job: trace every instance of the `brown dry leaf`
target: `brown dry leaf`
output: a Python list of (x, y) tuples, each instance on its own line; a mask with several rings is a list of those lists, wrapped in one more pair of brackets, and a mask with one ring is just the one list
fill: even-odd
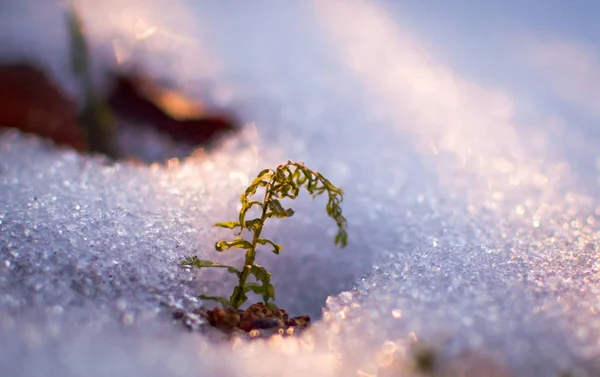
[(28, 133), (33, 133), (50, 139), (58, 144), (70, 146), (80, 151), (85, 151), (87, 147), (85, 135), (77, 123), (77, 110), (75, 104), (68, 99), (50, 80), (41, 69), (28, 64), (15, 64), (0, 67), (0, 127), (12, 127)]

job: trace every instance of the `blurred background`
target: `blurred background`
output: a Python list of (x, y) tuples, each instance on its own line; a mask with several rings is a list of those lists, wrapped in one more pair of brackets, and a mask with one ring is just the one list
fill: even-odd
[[(15, 1), (5, 0), (0, 6), (0, 127), (13, 128), (47, 138), (58, 144), (76, 149), (81, 152), (103, 154), (113, 159), (125, 159), (141, 163), (163, 162), (170, 158), (188, 156), (196, 148), (208, 148), (222, 135), (236, 130), (239, 126), (233, 111), (219, 106), (206, 95), (199, 93), (193, 98), (159, 71), (144, 73), (144, 54), (155, 49), (154, 41), (146, 43), (154, 34), (169, 33), (168, 29), (162, 30), (145, 16), (150, 12), (155, 18), (167, 4), (125, 4), (120, 2), (104, 3), (98, 6), (93, 2), (38, 0)], [(97, 31), (86, 25), (86, 18), (94, 20), (91, 24), (104, 23)], [(171, 39), (194, 38), (181, 35), (167, 35)], [(157, 45), (164, 47), (164, 40)]]
[[(143, 162), (164, 161), (169, 158), (186, 156), (196, 147), (208, 148), (226, 134), (239, 128), (242, 120), (227, 100), (230, 94), (222, 84), (224, 60), (233, 74), (244, 74), (244, 66), (231, 65), (231, 57), (252, 56), (252, 47), (245, 44), (246, 34), (258, 35), (261, 31), (236, 29), (235, 20), (246, 13), (268, 33), (286, 35), (293, 29), (314, 24), (316, 15), (318, 30), (339, 45), (344, 45), (334, 29), (342, 27), (349, 31), (360, 18), (360, 14), (344, 14), (341, 2), (295, 1), (283, 5), (265, 1), (252, 2), (227, 1), (218, 6), (208, 1), (125, 1), (3, 0), (0, 7), (0, 125), (38, 134), (81, 151), (103, 153), (115, 158), (126, 158)], [(414, 39), (415, 46), (464, 78), (512, 94), (511, 111), (521, 126), (517, 131), (531, 138), (529, 124), (543, 124), (544, 138), (550, 138), (565, 127), (576, 128), (571, 140), (563, 140), (565, 148), (577, 143), (577, 138), (597, 138), (598, 104), (600, 97), (600, 62), (598, 55), (600, 32), (596, 22), (600, 7), (595, 1), (576, 0), (528, 1), (479, 1), (473, 0), (389, 1), (383, 0), (365, 5), (376, 12), (371, 35), (361, 36), (372, 47), (378, 43), (377, 28), (392, 22), (386, 38), (393, 40), (392, 34)], [(274, 23), (269, 15), (280, 13), (287, 22)], [(352, 70), (352, 58), (344, 62)], [(579, 158), (577, 164), (585, 164), (586, 158)], [(240, 53), (232, 55), (237, 43)], [(290, 67), (290, 75), (299, 71)], [(272, 51), (274, 56), (286, 51)]]

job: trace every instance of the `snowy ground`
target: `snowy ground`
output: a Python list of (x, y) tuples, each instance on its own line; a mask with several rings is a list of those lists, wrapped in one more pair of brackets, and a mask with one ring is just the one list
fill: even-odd
[[(416, 340), (434, 344), (441, 351), (446, 371), (482, 376), (482, 372), (461, 373), (459, 369), (484, 364), (487, 375), (502, 376), (505, 368), (518, 375), (552, 376), (562, 369), (593, 369), (600, 353), (600, 299), (598, 269), (600, 198), (598, 194), (600, 66), (593, 25), (594, 4), (581, 1), (536, 3), (468, 2), (449, 3), (340, 1), (239, 2), (235, 8), (208, 1), (103, 1), (88, 1), (83, 6), (98, 53), (108, 65), (113, 48), (124, 64), (135, 63), (193, 93), (208, 87), (216, 102), (237, 109), (248, 123), (243, 132), (209, 155), (197, 155), (165, 167), (116, 165), (54, 147), (32, 137), (11, 132), (0, 135), (0, 371), (7, 376), (382, 376), (409, 373), (403, 363), (408, 346)], [(208, 274), (197, 275), (177, 269), (177, 262), (191, 253), (213, 258), (212, 242), (229, 233), (213, 230), (211, 224), (234, 216), (240, 191), (259, 170), (289, 159), (302, 160), (345, 188), (344, 212), (350, 223), (350, 244), (340, 251), (332, 243), (333, 226), (318, 203), (299, 199), (294, 219), (271, 224), (270, 234), (286, 248), (280, 257), (264, 254), (259, 261), (272, 271), (280, 305), (296, 315), (307, 313), (324, 318), (303, 338), (218, 346), (172, 323), (165, 305), (191, 307), (195, 291), (222, 292), (229, 290)], [(5, 58), (32, 57), (47, 63), (68, 89), (70, 85), (62, 57), (60, 13), (45, 1), (13, 1), (8, 10), (23, 17), (26, 8), (44, 3), (44, 11), (24, 20), (37, 21), (32, 31), (26, 22), (0, 22), (2, 40), (28, 39), (27, 45), (0, 43)], [(229, 253), (219, 259), (239, 263), (241, 255)], [(505, 367), (491, 368), (492, 359)]]

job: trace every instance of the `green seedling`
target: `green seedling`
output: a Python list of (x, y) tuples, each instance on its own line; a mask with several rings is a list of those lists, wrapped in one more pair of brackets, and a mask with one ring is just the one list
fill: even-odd
[[(195, 256), (188, 258), (181, 263), (182, 268), (225, 268), (229, 272), (236, 275), (239, 281), (229, 299), (224, 297), (200, 295), (200, 299), (220, 301), (224, 306), (230, 306), (237, 309), (247, 301), (247, 293), (251, 291), (262, 296), (264, 304), (273, 309), (277, 308), (270, 300), (275, 300), (275, 290), (270, 281), (272, 276), (265, 268), (255, 264), (256, 252), (259, 245), (270, 247), (273, 253), (279, 254), (283, 248), (271, 240), (260, 237), (266, 221), (271, 218), (287, 218), (293, 216), (294, 212), (291, 208), (284, 208), (280, 200), (285, 198), (296, 199), (303, 187), (314, 198), (322, 194), (327, 193), (328, 200), (326, 206), (326, 212), (335, 222), (339, 229), (333, 242), (343, 248), (347, 245), (346, 219), (342, 214), (340, 205), (343, 199), (343, 190), (335, 186), (319, 173), (308, 168), (301, 162), (289, 161), (272, 169), (266, 169), (260, 172), (241, 196), (241, 208), (238, 221), (218, 222), (214, 226), (235, 230), (235, 238), (231, 241), (222, 240), (217, 242), (215, 246), (217, 252), (222, 252), (231, 248), (246, 250), (244, 266), (240, 269), (208, 260), (202, 260)], [(247, 219), (246, 217), (252, 208), (257, 208), (260, 214), (258, 218)], [(245, 229), (253, 235), (249, 240), (240, 237)], [(262, 194), (262, 201), (251, 199), (256, 195)], [(247, 282), (251, 274), (255, 278), (256, 282)]]

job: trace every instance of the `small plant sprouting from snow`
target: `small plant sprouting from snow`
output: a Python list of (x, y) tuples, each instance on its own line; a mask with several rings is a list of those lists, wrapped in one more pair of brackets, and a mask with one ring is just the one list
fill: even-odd
[[(290, 208), (285, 209), (280, 200), (285, 198), (296, 199), (303, 187), (314, 198), (326, 192), (328, 198), (326, 209), (327, 214), (336, 222), (338, 229), (334, 242), (341, 247), (345, 247), (347, 243), (347, 220), (342, 214), (340, 205), (343, 199), (343, 190), (335, 186), (319, 173), (308, 168), (301, 162), (289, 161), (278, 166), (274, 169), (266, 169), (260, 172), (241, 196), (241, 209), (237, 221), (215, 223), (214, 227), (221, 227), (235, 230), (235, 238), (231, 241), (222, 240), (217, 242), (215, 246), (217, 252), (222, 252), (231, 248), (246, 249), (244, 267), (240, 269), (208, 260), (202, 260), (195, 256), (188, 258), (181, 263), (181, 267), (188, 268), (224, 268), (238, 277), (239, 281), (228, 300), (224, 297), (200, 295), (200, 299), (220, 301), (224, 306), (230, 306), (237, 309), (247, 301), (247, 293), (251, 291), (262, 296), (264, 303), (271, 308), (276, 309), (275, 305), (269, 300), (275, 300), (275, 290), (270, 281), (272, 276), (265, 268), (255, 264), (256, 253), (258, 245), (269, 246), (274, 254), (279, 254), (282, 249), (280, 245), (261, 236), (266, 220), (274, 217), (279, 218), (293, 217), (294, 211)], [(259, 208), (260, 217), (249, 219), (245, 218), (252, 207)], [(264, 192), (262, 200), (252, 200), (259, 189)], [(251, 240), (240, 237), (244, 230), (248, 230), (252, 235)], [(251, 274), (255, 278), (256, 282), (247, 282)]]

